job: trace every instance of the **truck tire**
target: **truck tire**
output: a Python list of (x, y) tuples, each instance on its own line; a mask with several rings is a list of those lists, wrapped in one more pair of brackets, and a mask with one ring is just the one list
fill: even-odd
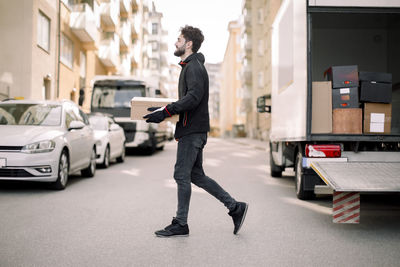
[(305, 181), (303, 172), (302, 161), (302, 153), (299, 151), (296, 157), (295, 166), (295, 186), (297, 198), (303, 200), (309, 200), (315, 198), (315, 195), (313, 191), (308, 191), (304, 190), (304, 183)]
[(270, 150), (270, 154), (269, 152), (270, 160), (270, 172), (271, 176), (277, 178), (282, 177), (282, 174), (283, 168), (279, 166), (275, 165), (274, 161), (273, 161), (271, 149)]
[(146, 154), (148, 155), (152, 155), (156, 152), (157, 148), (157, 141), (155, 135), (153, 134), (150, 138), (150, 145), (147, 149)]

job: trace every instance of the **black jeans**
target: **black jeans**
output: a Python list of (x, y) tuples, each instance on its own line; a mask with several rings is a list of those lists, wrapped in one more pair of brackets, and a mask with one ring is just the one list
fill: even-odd
[(191, 192), (191, 183), (192, 183), (202, 188), (219, 200), (230, 210), (235, 209), (236, 202), (221, 186), (212, 179), (205, 175), (202, 165), (203, 161), (203, 149), (207, 141), (207, 133), (198, 133), (185, 136), (179, 139), (177, 153), (177, 160), (175, 165), (174, 178), (176, 180), (178, 192), (178, 205), (177, 209), (176, 220), (182, 225), (186, 224), (187, 222)]

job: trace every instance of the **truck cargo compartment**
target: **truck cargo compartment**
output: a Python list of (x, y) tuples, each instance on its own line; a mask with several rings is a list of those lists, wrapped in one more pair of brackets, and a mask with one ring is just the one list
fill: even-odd
[[(333, 81), (333, 88), (344, 88), (349, 83), (360, 83), (357, 92), (350, 93), (348, 99), (340, 93), (340, 89), (332, 89), (333, 108), (355, 108), (359, 102), (386, 103), (391, 103), (391, 114), (393, 114), (390, 131), (386, 129), (382, 132), (383, 136), (379, 138), (380, 132), (374, 132), (364, 128), (362, 133), (350, 132), (348, 136), (343, 135), (342, 140), (375, 141), (371, 134), (377, 135), (376, 140), (400, 142), (400, 69), (399, 65), (400, 59), (400, 14), (397, 9), (378, 9), (374, 10), (360, 8), (354, 9), (350, 12), (344, 8), (335, 10), (322, 8), (314, 10), (310, 7), (309, 14), (309, 34), (308, 38), (310, 55), (309, 62), (308, 80), (313, 82), (324, 81), (328, 79)], [(333, 134), (319, 134), (311, 132), (312, 126), (307, 126), (309, 139), (314, 140), (329, 140)], [(357, 66), (360, 75), (342, 75), (342, 71), (349, 73), (349, 67), (353, 73)], [(308, 88), (309, 94), (313, 102), (312, 92), (312, 85), (309, 81)], [(314, 104), (307, 107), (315, 107)], [(356, 102), (355, 97), (359, 97)], [(308, 118), (313, 117), (308, 114)], [(313, 123), (308, 119), (308, 123)]]

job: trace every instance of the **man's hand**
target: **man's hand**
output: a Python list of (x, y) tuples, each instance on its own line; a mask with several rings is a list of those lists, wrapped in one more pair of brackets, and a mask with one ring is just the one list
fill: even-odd
[[(143, 117), (145, 119), (147, 119), (146, 122), (151, 123), (151, 122), (155, 123), (159, 123), (163, 121), (166, 117), (170, 117), (171, 116), (165, 107), (160, 110), (159, 111), (160, 107), (151, 107), (146, 110), (153, 112), (148, 114)], [(158, 111), (156, 111), (157, 109)]]

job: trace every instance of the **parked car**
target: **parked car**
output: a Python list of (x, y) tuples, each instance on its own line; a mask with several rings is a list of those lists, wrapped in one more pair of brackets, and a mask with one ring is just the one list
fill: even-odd
[(74, 103), (70, 101), (49, 101), (9, 100), (0, 102), (0, 180), (15, 180), (49, 182), (52, 188), (59, 190), (64, 189), (67, 185), (69, 174), (81, 171), (82, 176), (94, 177), (96, 169), (96, 146), (93, 132), (86, 114)]
[(113, 118), (112, 115), (101, 113), (93, 113), (89, 115), (89, 122), (93, 129), (96, 142), (96, 146), (97, 158), (96, 163), (101, 165), (102, 167), (107, 168), (112, 160), (116, 159), (117, 162), (123, 162), (125, 158), (125, 136), (123, 128), (118, 125)]

